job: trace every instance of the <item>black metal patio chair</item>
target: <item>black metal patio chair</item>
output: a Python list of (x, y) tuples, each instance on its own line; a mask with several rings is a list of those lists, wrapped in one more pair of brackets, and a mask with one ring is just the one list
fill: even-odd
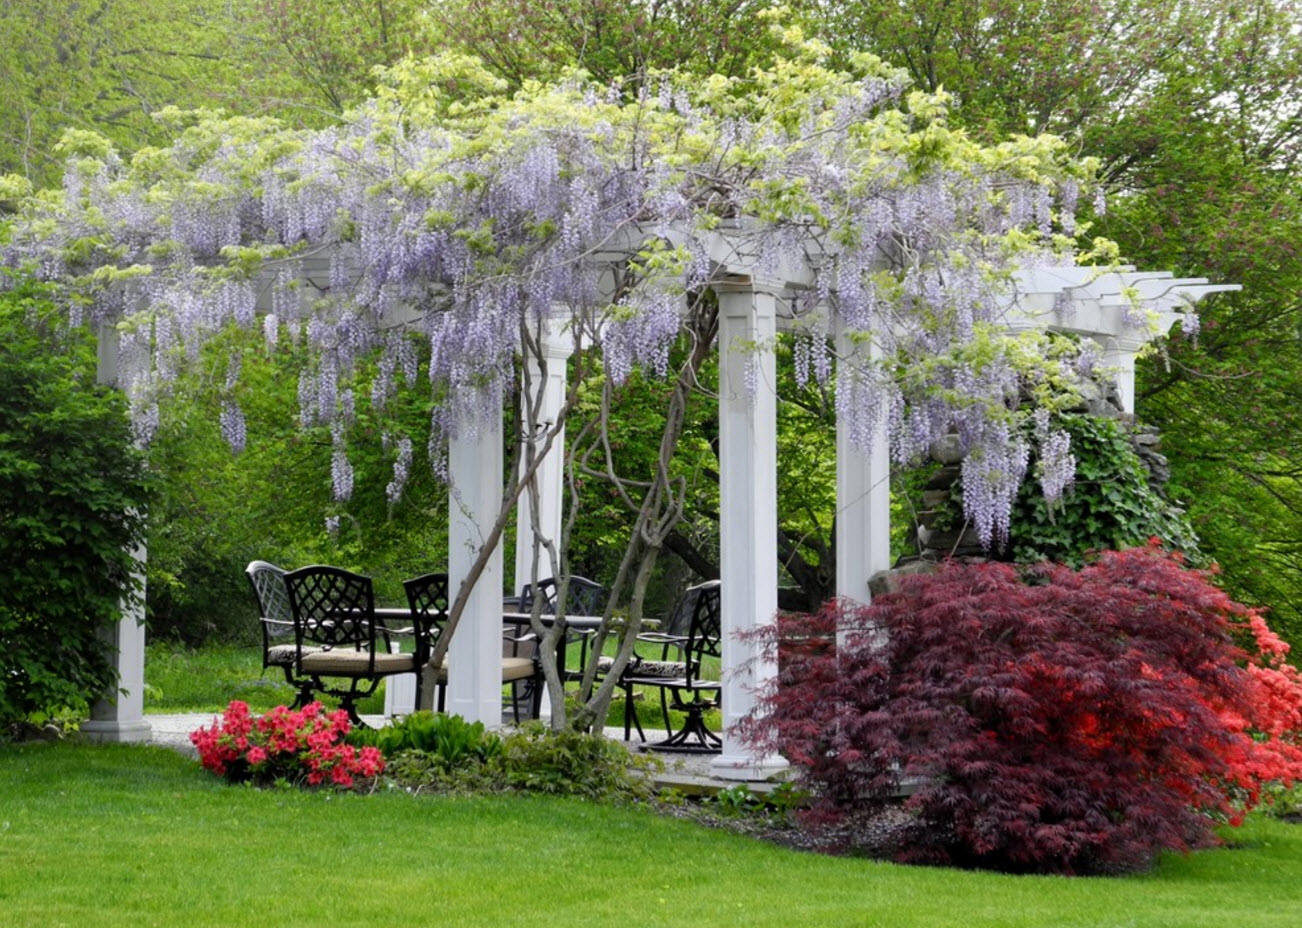
[[(447, 621), (449, 604), (447, 573), (431, 573), (403, 581), (414, 621), (418, 617), (430, 631), (421, 667), (425, 667), (437, 639), (441, 635)], [(512, 684), (514, 720), (518, 723), (521, 719), (520, 702), (527, 697), (522, 690), (517, 700), (517, 684), (527, 682), (532, 684), (528, 691), (530, 717), (538, 717), (541, 700), (541, 667), (534, 657), (505, 654), (501, 658), (502, 682)], [(418, 675), (417, 706), (420, 706), (421, 680), (427, 676), (438, 688), (437, 711), (444, 711), (448, 667), (446, 658), (436, 673), (431, 667)]]
[[(571, 575), (567, 589), (565, 611), (571, 615), (600, 616), (604, 612), (610, 591), (600, 583), (581, 576)], [(543, 598), (541, 613), (545, 615), (555, 615), (560, 584), (556, 578), (545, 578), (535, 585), (527, 584), (522, 588), (519, 598), (519, 611), (523, 613), (531, 612), (535, 598)], [(578, 670), (567, 670), (564, 676), (566, 680), (582, 679), (586, 667), (587, 645), (595, 630), (581, 630), (567, 628), (563, 647), (578, 641), (584, 641), (584, 647), (580, 649)], [(531, 631), (517, 637), (519, 642), (534, 641)]]
[(421, 618), (414, 616), (417, 653), (391, 653), (389, 630), (376, 619), (371, 578), (336, 567), (313, 565), (285, 573), (284, 579), (293, 620), (295, 641), (294, 672), (310, 682), (310, 691), (339, 698), (341, 704), (355, 724), (362, 724), (356, 710), (357, 701), (372, 694), (385, 676), (416, 672), (423, 664), (421, 651), (429, 636)]
[(255, 559), (245, 569), (259, 606), (262, 637), (262, 666), (264, 671), (272, 667), (281, 668), (288, 683), (297, 690), (293, 708), (300, 708), (312, 700), (312, 682), (310, 677), (296, 675), (297, 648), (294, 639), (294, 622), (284, 578), (286, 571), (276, 565)]
[[(624, 739), (629, 740), (634, 727), (643, 743), (647, 739), (634, 708), (633, 687), (658, 688), (668, 736), (665, 740), (647, 746), (656, 750), (696, 753), (718, 753), (721, 749), (722, 739), (707, 727), (704, 720), (704, 713), (721, 705), (722, 682), (701, 676), (704, 658), (721, 658), (721, 583), (713, 580), (688, 588), (678, 600), (663, 631), (647, 632), (638, 636), (637, 645), (657, 647), (658, 653), (654, 658), (636, 652), (625, 667), (618, 684), (624, 695)], [(683, 726), (675, 733), (670, 723), (670, 709), (686, 714)], [(613, 665), (613, 656), (598, 657), (598, 673), (609, 672)]]

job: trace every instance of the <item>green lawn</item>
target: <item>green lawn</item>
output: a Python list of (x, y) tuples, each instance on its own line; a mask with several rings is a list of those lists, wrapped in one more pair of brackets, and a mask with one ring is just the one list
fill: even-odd
[(642, 812), (579, 801), (535, 797), (458, 799), (390, 793), (365, 796), (228, 787), (193, 762), (162, 748), (55, 744), (0, 750), (0, 924), (8, 926), (359, 926), (628, 925), (651, 926), (1202, 926), (1294, 928), (1302, 922), (1302, 827), (1255, 818), (1240, 834), (1241, 847), (1165, 859), (1154, 874), (1132, 878), (1088, 879), (1013, 877), (813, 856)]

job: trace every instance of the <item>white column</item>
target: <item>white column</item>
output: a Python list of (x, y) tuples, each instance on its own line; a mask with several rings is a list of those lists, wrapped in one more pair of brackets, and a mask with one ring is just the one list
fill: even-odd
[[(416, 673), (393, 674), (385, 678), (385, 694), (383, 714), (388, 717), (410, 714), (420, 707), (416, 706), (416, 691), (417, 677)], [(401, 650), (400, 643), (395, 641), (390, 643), (390, 650), (395, 653)]]
[[(502, 589), (503, 569), (500, 543), (495, 547), (468, 600), (448, 649), (449, 674), (446, 711), (494, 728), (501, 725)], [(489, 422), (463, 423), (459, 433), (451, 439), (449, 449), (450, 508), (449, 533), (449, 594), (455, 598), (483, 546), (502, 503), (503, 452), (501, 418), (494, 416)]]
[[(870, 446), (866, 448), (851, 440), (850, 430), (838, 424), (836, 439), (837, 466), (836, 579), (837, 597), (867, 604), (870, 600), (869, 581), (876, 573), (890, 568), (890, 472), (889, 449), (884, 417), (879, 417), (872, 434)], [(838, 325), (837, 346), (842, 359), (839, 376), (848, 376), (849, 367), (859, 358), (871, 360), (876, 354), (875, 349), (853, 342)]]
[[(142, 542), (131, 553), (136, 562), (135, 575), (139, 585), (137, 595), (122, 599), (120, 620), (101, 630), (101, 636), (114, 656), (118, 679), (115, 693), (106, 694), (92, 709), (90, 719), (79, 729), (92, 740), (107, 742), (142, 742), (151, 740), (152, 730), (143, 713), (144, 665), (145, 653), (144, 568), (148, 549)], [(119, 385), (119, 349), (118, 334), (114, 326), (105, 323), (99, 330), (97, 377), (98, 383)]]
[[(535, 438), (535, 446), (540, 448), (548, 431), (558, 422), (567, 392), (567, 362), (573, 350), (572, 339), (549, 321), (540, 335), (540, 347), (546, 363), (545, 375), (537, 356), (527, 352), (524, 361), (528, 374), (529, 394), (522, 397), (525, 439)], [(565, 434), (563, 423), (534, 475), (539, 494), (538, 515), (539, 534), (559, 547), (562, 532), (565, 494), (564, 475)], [(514, 585), (512, 592), (518, 593), (525, 585), (555, 574), (546, 552), (535, 536), (535, 524), (528, 490), (520, 494), (516, 512), (517, 518)], [(538, 716), (545, 721), (551, 717), (550, 695), (544, 687)], [(539, 557), (538, 576), (534, 576), (534, 555)], [(568, 320), (568, 310), (558, 311), (558, 318)], [(519, 467), (523, 470), (525, 463), (522, 457)], [(541, 393), (541, 404), (536, 402)]]
[(1135, 364), (1137, 352), (1146, 344), (1143, 340), (1124, 337), (1109, 337), (1101, 341), (1103, 351), (1102, 366), (1113, 375), (1118, 397), (1122, 412), (1133, 415), (1135, 407)]
[[(567, 362), (573, 350), (572, 341), (549, 324), (541, 335), (541, 345), (546, 363), (545, 376), (537, 357), (529, 354), (525, 358), (531, 395), (522, 397), (525, 436), (544, 436), (557, 422), (567, 393)], [(539, 496), (539, 534), (559, 545), (562, 528), (564, 493), (564, 430), (563, 425), (535, 473)], [(514, 586), (513, 592), (519, 592), (524, 586), (554, 574), (545, 552), (540, 552), (539, 578), (533, 577), (533, 560), (536, 550), (533, 512), (527, 491), (521, 494), (517, 507), (517, 520)], [(529, 417), (541, 392), (541, 400), (536, 417)]]
[(736, 724), (757, 706), (755, 691), (777, 677), (776, 662), (756, 660), (754, 644), (737, 640), (737, 634), (776, 622), (777, 608), (776, 399), (774, 354), (776, 287), (745, 285), (716, 286), (719, 302), (720, 511), (722, 654), (723, 678), (722, 707), (724, 728), (722, 753), (710, 763), (713, 775), (726, 779), (761, 780), (789, 766), (781, 756), (761, 756), (737, 737)]
[(118, 676), (115, 694), (107, 694), (92, 707), (90, 719), (80, 725), (80, 731), (91, 740), (103, 742), (145, 742), (151, 740), (152, 728), (143, 713), (145, 634), (144, 599), (144, 567), (146, 552), (143, 544), (133, 548), (132, 555), (136, 562), (134, 570), (139, 587), (139, 596), (122, 600), (122, 614), (119, 620), (101, 630), (101, 638), (115, 656)]

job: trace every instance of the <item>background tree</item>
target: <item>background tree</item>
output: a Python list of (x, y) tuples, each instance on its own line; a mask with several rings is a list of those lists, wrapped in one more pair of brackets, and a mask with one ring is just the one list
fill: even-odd
[(170, 105), (186, 109), (207, 107), (248, 114), (272, 112), (300, 125), (324, 125), (372, 90), (371, 68), (396, 63), (406, 52), (429, 53), (435, 45), (423, 4), (415, 0), (230, 0), (90, 0), (78, 4), (57, 0), (24, 0), (0, 4), (0, 96), (7, 102), (0, 114), (0, 173), (15, 172), (42, 183), (56, 179), (63, 165), (53, 148), (66, 129), (95, 129), (129, 152), (167, 137), (168, 130), (152, 117)]
[(438, 50), (442, 44), (432, 26), (433, 11), (438, 5), (422, 0), (243, 0), (250, 9), (246, 22), (251, 32), (259, 37), (261, 50), (260, 60), (271, 73), (292, 77), (291, 86), (275, 98), (275, 108), (282, 113), (319, 108), (335, 118), (368, 95), (373, 88), (372, 68), (396, 63), (404, 54), (426, 55)]
[(60, 0), (27, 0), (0, 5), (0, 93), (7, 103), (0, 112), (0, 172), (16, 172), (38, 181), (54, 180), (63, 166), (53, 147), (67, 128), (96, 129), (129, 149), (163, 137), (165, 131), (154, 124), (150, 116), (167, 105), (196, 106), (235, 101), (255, 76), (240, 69), (240, 54), (247, 46), (233, 5), (191, 0), (95, 0), (73, 4)]
[(580, 67), (602, 84), (654, 69), (682, 67), (704, 74), (744, 75), (751, 66), (768, 64), (779, 47), (757, 13), (777, 6), (770, 0), (550, 0), (541, 3), (528, 0), (442, 0), (429, 6), (428, 16), (444, 42), (478, 57), (492, 70), (517, 86), (528, 80), (553, 80), (569, 68)]
[(1237, 4), (1061, 0), (996, 0), (967, 4), (915, 0), (886, 7), (853, 3), (826, 10), (843, 49), (870, 49), (906, 67), (919, 86), (948, 88), (964, 101), (957, 118), (971, 130), (991, 137), (1042, 130), (1066, 133), (1099, 159), (1111, 194), (1109, 210), (1093, 227), (1117, 241), (1125, 259), (1138, 265), (1243, 284), (1243, 292), (1209, 301), (1201, 310), (1202, 331), (1140, 364), (1136, 413), (1161, 429), (1172, 469), (1172, 493), (1186, 504), (1205, 553), (1223, 566), (1226, 585), (1243, 601), (1272, 607), (1272, 620), (1296, 641), (1302, 640), (1298, 537), (1302, 538), (1298, 398), (1302, 391), (1302, 300), (1300, 133), (1302, 129), (1302, 9), (1290, 0), (1258, 0)]

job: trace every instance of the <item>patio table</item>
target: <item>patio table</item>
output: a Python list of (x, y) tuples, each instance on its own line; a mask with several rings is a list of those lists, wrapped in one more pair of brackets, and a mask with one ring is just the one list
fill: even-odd
[[(603, 621), (603, 616), (566, 615), (566, 626), (581, 632), (591, 632), (599, 629)], [(503, 611), (503, 623), (529, 629), (531, 623), (531, 612), (509, 612)], [(557, 671), (561, 680), (566, 679), (566, 642), (562, 639), (557, 650)], [(556, 616), (549, 614), (541, 614), (540, 619), (545, 627), (550, 627), (554, 624)]]
[[(583, 633), (593, 632), (600, 628), (604, 620), (604, 616), (582, 615), (566, 615), (567, 627)], [(396, 607), (379, 607), (374, 610), (375, 617), (384, 623), (399, 623), (409, 619), (411, 614), (408, 608)], [(527, 629), (531, 623), (531, 613), (505, 610), (501, 613), (503, 624)], [(557, 660), (558, 674), (563, 681), (566, 674), (566, 650), (563, 646), (558, 649)], [(400, 628), (390, 624), (389, 634), (412, 634), (415, 630), (409, 625)], [(662, 622), (658, 619), (647, 619), (642, 623), (645, 630), (654, 630), (660, 628)], [(553, 625), (556, 617), (551, 614), (544, 613), (539, 617), (546, 628)], [(645, 746), (650, 749), (661, 749), (660, 743)]]
[[(603, 616), (573, 615), (566, 615), (566, 622), (569, 627), (581, 632), (589, 632), (597, 630), (603, 622)], [(410, 609), (403, 607), (380, 607), (373, 610), (377, 619), (386, 622), (401, 622), (411, 618)], [(528, 627), (531, 622), (531, 614), (526, 612), (502, 611), (502, 623), (519, 627)], [(557, 657), (558, 670), (564, 679), (566, 661), (564, 649), (559, 649)], [(389, 627), (389, 634), (412, 634), (414, 629), (409, 625), (405, 627)], [(545, 626), (550, 627), (555, 622), (555, 615), (543, 614), (540, 618)], [(647, 627), (654, 627), (660, 623), (653, 621), (644, 623)]]

